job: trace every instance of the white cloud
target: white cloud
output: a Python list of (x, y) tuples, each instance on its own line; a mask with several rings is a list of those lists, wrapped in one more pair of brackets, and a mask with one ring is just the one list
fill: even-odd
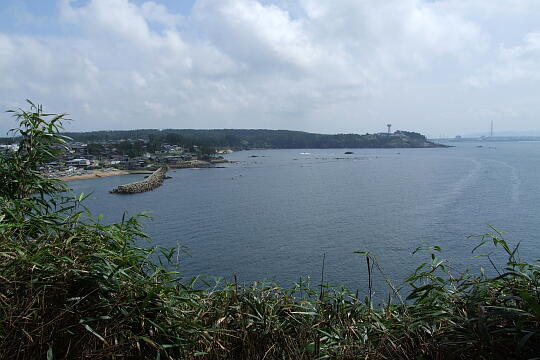
[(4, 76), (0, 84), (0, 89), (6, 92), (14, 92), (19, 95), (29, 90), (37, 95), (48, 97), (60, 94), (71, 99), (83, 98), (91, 95), (91, 91), (96, 85), (96, 78), (100, 71), (91, 60), (84, 56), (70, 52), (63, 42), (52, 41), (24, 36), (7, 36), (0, 33), (0, 63)]
[(302, 68), (310, 67), (323, 56), (322, 49), (318, 48), (309, 37), (300, 20), (292, 20), (287, 12), (273, 5), (264, 5), (254, 0), (202, 0), (197, 3), (195, 16), (206, 31), (214, 44), (232, 57), (259, 70), (271, 70), (280, 65), (290, 65)]
[(140, 8), (141, 14), (147, 21), (151, 22), (155, 22), (160, 24), (168, 28), (174, 28), (182, 25), (186, 22), (182, 15), (170, 13), (164, 5), (151, 1), (149, 1), (142, 4)]
[[(540, 62), (537, 18), (540, 13), (538, 2), (530, 0), (488, 2), (479, 0), (361, 0), (279, 0), (269, 1), (245, 0), (197, 0), (190, 15), (175, 14), (158, 0), (135, 3), (128, 0), (89, 0), (85, 2), (59, 0), (58, 22), (65, 32), (54, 35), (0, 33), (0, 93), (4, 107), (29, 97), (59, 111), (68, 111), (80, 121), (74, 123), (74, 129), (153, 127), (259, 127), (300, 129), (325, 132), (378, 131), (388, 120), (402, 128), (432, 132), (443, 132), (468, 126), (474, 131), (474, 118), (492, 113), (489, 100), (503, 91), (499, 84), (511, 82), (518, 88), (501, 107), (509, 115), (514, 107), (523, 108), (523, 103), (512, 102), (511, 96), (529, 96), (516, 83), (537, 81)], [(516, 24), (520, 23), (503, 34), (493, 23)], [(462, 79), (475, 86), (464, 88)], [(533, 118), (530, 111), (524, 118)]]
[(506, 83), (519, 81), (522, 82), (538, 82), (540, 79), (540, 33), (529, 33), (524, 36), (523, 42), (520, 45), (509, 48), (502, 46), (500, 47), (496, 61), (486, 65), (477, 71), (476, 75), (469, 77), (465, 80), (467, 84), (479, 88), (488, 86), (499, 83)]

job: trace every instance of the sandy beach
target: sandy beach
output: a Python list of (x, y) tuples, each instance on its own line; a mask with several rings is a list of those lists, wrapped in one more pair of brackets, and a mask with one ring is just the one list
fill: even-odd
[(130, 174), (130, 172), (129, 171), (121, 170), (117, 170), (115, 171), (94, 171), (91, 173), (83, 174), (79, 175), (67, 176), (58, 177), (57, 179), (63, 181), (81, 180), (112, 176), (125, 175)]
[[(106, 171), (92, 170), (91, 172), (87, 173), (71, 175), (64, 175), (55, 178), (62, 181), (84, 180), (105, 177), (122, 175), (133, 174), (151, 174), (154, 172), (149, 170), (112, 170)], [(169, 164), (169, 169), (187, 169), (210, 168), (215, 167), (214, 164), (226, 163), (229, 161), (222, 159), (218, 159), (210, 162), (198, 160), (194, 160), (181, 164)]]

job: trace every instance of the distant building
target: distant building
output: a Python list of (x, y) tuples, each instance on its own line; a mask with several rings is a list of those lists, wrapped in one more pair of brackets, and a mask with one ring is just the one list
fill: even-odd
[(192, 154), (184, 154), (182, 155), (166, 156), (160, 159), (164, 162), (168, 164), (173, 164), (192, 159)]
[(111, 165), (116, 165), (120, 168), (127, 169), (138, 169), (146, 166), (146, 163), (144, 159), (138, 158), (132, 158), (134, 159), (120, 160), (116, 160), (110, 161)]
[(72, 154), (74, 154), (77, 156), (84, 156), (88, 155), (88, 149), (87, 144), (78, 142), (73, 142), (75, 143), (70, 143), (69, 146)]
[(70, 160), (66, 162), (66, 166), (81, 167), (85, 167), (90, 166), (90, 160), (82, 158), (78, 158), (76, 159)]
[(9, 145), (10, 144), (6, 145), (0, 145), (0, 153), (8, 153), (15, 152), (18, 150), (19, 146), (17, 144), (13, 144)]
[(160, 153), (181, 153), (185, 152), (185, 149), (181, 146), (175, 145), (163, 144)]
[(128, 168), (137, 168), (144, 167), (146, 164), (145, 160), (142, 158), (135, 158), (128, 160)]
[(397, 131), (393, 133), (382, 132), (374, 134), (378, 136), (381, 137), (403, 137), (407, 136), (403, 134), (398, 131)]

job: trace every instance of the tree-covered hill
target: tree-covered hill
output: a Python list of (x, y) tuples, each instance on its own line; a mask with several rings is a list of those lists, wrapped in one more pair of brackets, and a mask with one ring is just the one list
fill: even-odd
[(332, 135), (311, 133), (298, 131), (254, 129), (220, 129), (206, 130), (184, 129), (167, 129), (163, 130), (151, 129), (139, 129), (139, 130), (83, 132), (79, 133), (73, 132), (63, 134), (79, 141), (89, 142), (112, 141), (126, 139), (142, 139), (152, 142), (185, 145), (189, 146), (193, 145), (219, 147), (227, 147), (236, 149), (267, 148), (283, 149), (288, 148), (407, 148), (438, 147), (442, 146), (426, 140), (425, 136), (418, 133), (405, 131), (398, 131), (393, 134), (340, 134)]

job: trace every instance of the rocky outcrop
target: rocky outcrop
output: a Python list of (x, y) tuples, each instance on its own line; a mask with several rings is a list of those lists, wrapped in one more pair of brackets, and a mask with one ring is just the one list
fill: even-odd
[(143, 181), (135, 182), (127, 184), (121, 185), (111, 191), (111, 193), (125, 194), (129, 194), (140, 193), (153, 190), (161, 185), (166, 176), (166, 173), (168, 169), (167, 167), (160, 167)]

